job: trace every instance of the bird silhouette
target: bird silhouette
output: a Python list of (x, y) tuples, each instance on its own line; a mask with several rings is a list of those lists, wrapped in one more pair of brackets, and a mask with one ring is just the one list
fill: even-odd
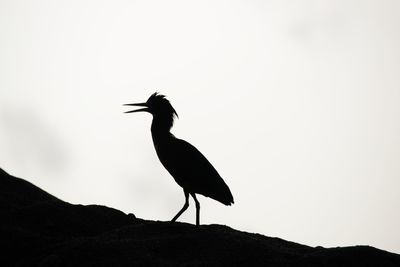
[(152, 138), (157, 155), (162, 164), (173, 177), (175, 180), (183, 189), (185, 197), (185, 202), (183, 208), (173, 217), (172, 221), (176, 221), (179, 217), (189, 206), (189, 194), (194, 198), (196, 209), (196, 225), (200, 225), (200, 204), (195, 194), (200, 194), (218, 201), (226, 205), (230, 205), (234, 203), (233, 197), (229, 188), (213, 166), (205, 157), (202, 153), (189, 143), (181, 139), (176, 138), (170, 131), (173, 125), (175, 116), (178, 117), (177, 113), (165, 96), (154, 92), (145, 103), (127, 104), (124, 105), (143, 107), (143, 108), (125, 112), (126, 113), (141, 112), (149, 112), (153, 117), (151, 127)]

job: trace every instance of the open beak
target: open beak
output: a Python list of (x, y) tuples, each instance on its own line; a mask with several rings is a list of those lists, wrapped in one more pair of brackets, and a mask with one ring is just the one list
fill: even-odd
[(133, 110), (125, 112), (125, 113), (142, 112), (150, 112), (150, 110), (147, 104), (148, 103), (137, 103), (133, 104), (123, 104), (126, 106), (135, 106), (144, 107), (146, 108), (136, 109), (138, 110)]

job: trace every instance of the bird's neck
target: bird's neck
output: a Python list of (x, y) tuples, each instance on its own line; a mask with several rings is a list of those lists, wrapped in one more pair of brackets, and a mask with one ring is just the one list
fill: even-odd
[(169, 124), (166, 124), (156, 118), (153, 118), (153, 119), (151, 127), (151, 131), (153, 139), (153, 141), (157, 141), (156, 140), (160, 141), (168, 139), (172, 137), (174, 137), (170, 131), (171, 127)]

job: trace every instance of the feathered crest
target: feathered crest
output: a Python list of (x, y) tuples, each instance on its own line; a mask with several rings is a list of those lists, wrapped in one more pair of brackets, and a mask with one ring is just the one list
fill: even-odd
[(156, 92), (151, 95), (147, 101), (148, 105), (152, 108), (153, 112), (152, 112), (154, 116), (159, 118), (162, 119), (168, 128), (171, 128), (173, 124), (174, 118), (177, 117), (178, 119), (178, 115), (177, 113), (170, 103), (166, 96), (157, 92)]
[(173, 116), (179, 117), (177, 113), (170, 103), (166, 96), (157, 92), (156, 92), (152, 94), (146, 102), (153, 106), (162, 110), (159, 111), (171, 112)]

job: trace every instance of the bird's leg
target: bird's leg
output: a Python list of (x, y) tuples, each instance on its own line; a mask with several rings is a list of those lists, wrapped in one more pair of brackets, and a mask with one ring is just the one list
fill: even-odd
[(174, 217), (174, 218), (170, 221), (175, 222), (182, 213), (188, 208), (189, 204), (188, 200), (189, 198), (189, 194), (188, 192), (184, 190), (185, 198), (185, 203), (183, 207)]
[(197, 226), (200, 225), (200, 204), (196, 197), (195, 193), (192, 193), (191, 195), (193, 198), (195, 202), (196, 210), (196, 224)]

